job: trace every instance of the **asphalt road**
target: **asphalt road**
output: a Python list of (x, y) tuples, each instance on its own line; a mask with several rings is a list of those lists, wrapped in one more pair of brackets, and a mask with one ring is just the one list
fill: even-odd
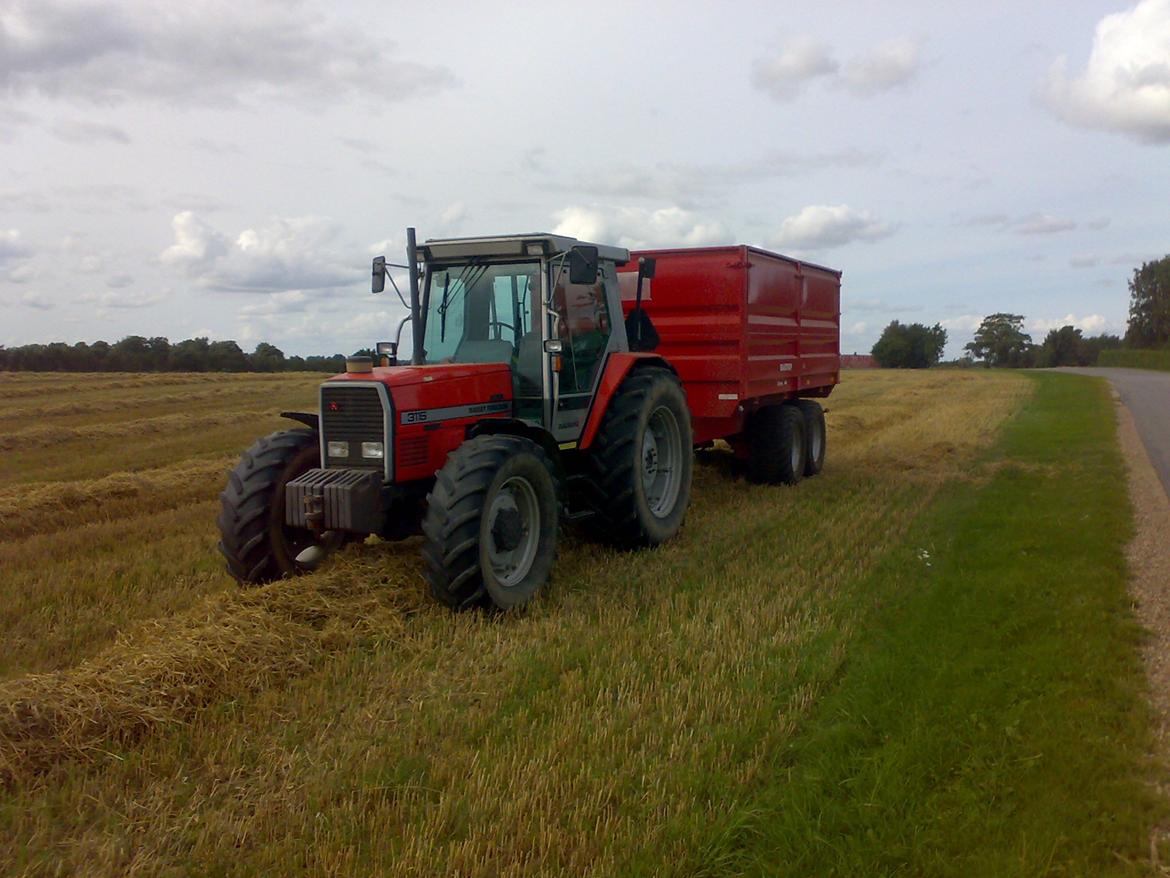
[(1170, 497), (1170, 372), (1166, 372), (1124, 368), (1064, 368), (1056, 371), (1105, 377), (1111, 381), (1134, 418), (1135, 424), (1165, 491)]

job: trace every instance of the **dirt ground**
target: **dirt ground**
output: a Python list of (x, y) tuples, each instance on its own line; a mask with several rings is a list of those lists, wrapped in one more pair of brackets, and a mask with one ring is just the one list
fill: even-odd
[[(1163, 766), (1170, 766), (1170, 502), (1138, 434), (1131, 412), (1117, 399), (1120, 444), (1126, 457), (1130, 494), (1135, 516), (1135, 535), (1128, 548), (1128, 558), (1132, 575), (1131, 586), (1137, 616), (1150, 635), (1143, 650), (1149, 681), (1150, 694), (1155, 712), (1157, 756)], [(1150, 839), (1152, 865), (1159, 874), (1170, 874), (1170, 863), (1159, 862), (1158, 845), (1170, 841), (1170, 825), (1161, 825), (1154, 830)], [(1170, 779), (1164, 769), (1156, 782), (1163, 796), (1170, 796)]]

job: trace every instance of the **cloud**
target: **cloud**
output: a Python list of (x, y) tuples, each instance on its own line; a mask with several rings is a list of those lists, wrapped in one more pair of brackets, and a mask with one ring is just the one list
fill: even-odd
[(1130, 10), (1105, 16), (1097, 24), (1088, 63), (1082, 73), (1069, 75), (1067, 56), (1058, 57), (1039, 88), (1040, 99), (1060, 118), (1071, 125), (1120, 133), (1144, 143), (1170, 143), (1170, 0), (1142, 0)]
[(327, 290), (354, 284), (365, 270), (354, 253), (343, 257), (332, 250), (331, 243), (336, 236), (337, 225), (321, 217), (273, 218), (263, 226), (242, 230), (233, 241), (189, 210), (176, 214), (172, 221), (175, 242), (159, 255), (162, 263), (182, 271), (207, 289), (235, 292), (275, 292), (293, 290)]
[(55, 303), (44, 293), (33, 291), (27, 291), (20, 298), (20, 303), (28, 307), (39, 310), (50, 310), (55, 307)]
[(1083, 268), (1091, 268), (1096, 266), (1100, 261), (1098, 257), (1091, 255), (1077, 255), (1070, 258), (1069, 263), (1071, 267), (1080, 269)]
[(1077, 229), (1077, 222), (1071, 219), (1052, 216), (1047, 214), (1034, 214), (1027, 217), (1022, 218), (1014, 224), (1014, 228), (1017, 233), (1025, 235), (1048, 235)]
[(72, 2), (68, 0), (14, 0), (0, 17), (0, 94), (44, 96), (111, 106), (138, 98), (206, 105), (230, 106), (261, 100), (332, 102), (351, 94), (365, 94), (382, 102), (436, 93), (454, 85), (454, 76), (444, 67), (396, 60), (393, 46), (356, 26), (345, 26), (329, 21), (316, 6), (305, 2), (202, 0), (166, 5), (165, 10), (148, 3)]
[(653, 209), (626, 207), (571, 206), (556, 212), (554, 234), (572, 236), (586, 241), (614, 244), (631, 249), (641, 249), (658, 246), (673, 246), (680, 247), (730, 243), (733, 236), (721, 222), (701, 218), (692, 212), (676, 206)]
[(62, 119), (54, 123), (50, 129), (51, 133), (60, 140), (71, 143), (90, 145), (102, 141), (126, 144), (130, 143), (130, 137), (124, 130), (114, 125), (82, 120), (72, 120)]
[(134, 277), (125, 273), (118, 273), (106, 278), (106, 286), (114, 289), (118, 289), (130, 286), (134, 283)]
[(31, 254), (31, 249), (24, 243), (20, 230), (14, 229), (0, 230), (0, 266), (19, 260)]
[(776, 100), (787, 101), (795, 99), (805, 84), (818, 77), (831, 77), (837, 74), (839, 66), (827, 45), (808, 36), (801, 36), (788, 41), (781, 45), (775, 53), (767, 57), (756, 59), (752, 66), (752, 84)]
[(940, 320), (939, 323), (944, 329), (960, 332), (973, 332), (978, 329), (984, 319), (982, 315), (965, 314)]
[(828, 205), (812, 205), (804, 207), (800, 212), (783, 220), (774, 241), (775, 246), (805, 250), (818, 250), (831, 248), (857, 241), (875, 241), (890, 236), (896, 229), (895, 225), (875, 219), (868, 211), (856, 210), (844, 204), (832, 206)]
[(904, 86), (915, 78), (920, 68), (920, 40), (902, 37), (881, 43), (870, 51), (846, 63), (842, 70), (842, 82), (846, 89), (857, 96), (866, 97)]
[(907, 85), (916, 77), (921, 66), (921, 40), (903, 36), (885, 41), (841, 64), (836, 60), (831, 47), (807, 35), (784, 42), (775, 52), (752, 62), (751, 83), (777, 101), (791, 101), (798, 97), (806, 85), (818, 79), (831, 86), (842, 88), (854, 96), (866, 98)]
[(101, 293), (87, 293), (78, 297), (76, 302), (82, 304), (93, 305), (99, 308), (134, 309), (149, 307), (164, 301), (166, 296), (157, 293), (105, 291)]
[(1080, 317), (1070, 313), (1061, 318), (1030, 318), (1026, 320), (1026, 328), (1033, 333), (1044, 333), (1069, 325), (1080, 329), (1087, 334), (1103, 332), (1109, 325), (1109, 321), (1101, 314), (1091, 314)]

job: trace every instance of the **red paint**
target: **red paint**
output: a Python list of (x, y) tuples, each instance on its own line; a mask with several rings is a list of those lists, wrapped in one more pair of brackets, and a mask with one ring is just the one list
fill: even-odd
[[(674, 367), (683, 383), (692, 414), (695, 444), (740, 433), (745, 416), (753, 409), (799, 396), (827, 396), (839, 379), (840, 273), (752, 247), (742, 246), (640, 251), (619, 272), (637, 272), (639, 256), (656, 259), (656, 275), (650, 283), (651, 296), (642, 303), (662, 340), (656, 351)], [(628, 315), (634, 301), (623, 299), (623, 309)]]
[(579, 445), (581, 451), (589, 448), (595, 437), (610, 401), (620, 385), (636, 362), (655, 362), (662, 365), (668, 365), (654, 353), (613, 353), (607, 358), (597, 394), (590, 409)]
[(443, 466), (449, 453), (466, 439), (468, 428), (486, 418), (506, 418), (512, 416), (510, 411), (485, 415), (476, 415), (427, 423), (402, 423), (402, 413), (407, 412), (512, 400), (511, 368), (505, 363), (491, 364), (441, 364), (418, 366), (377, 367), (367, 373), (345, 373), (334, 377), (329, 381), (377, 381), (386, 385), (394, 407), (394, 426), (395, 482), (404, 482), (432, 477)]

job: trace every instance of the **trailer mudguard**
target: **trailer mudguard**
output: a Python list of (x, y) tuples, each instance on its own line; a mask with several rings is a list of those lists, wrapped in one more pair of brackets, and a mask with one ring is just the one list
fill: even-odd
[(643, 352), (616, 352), (610, 354), (606, 359), (598, 390), (592, 403), (578, 447), (581, 451), (588, 449), (595, 438), (611, 400), (626, 377), (635, 366), (654, 365), (676, 372), (665, 359), (655, 354)]

